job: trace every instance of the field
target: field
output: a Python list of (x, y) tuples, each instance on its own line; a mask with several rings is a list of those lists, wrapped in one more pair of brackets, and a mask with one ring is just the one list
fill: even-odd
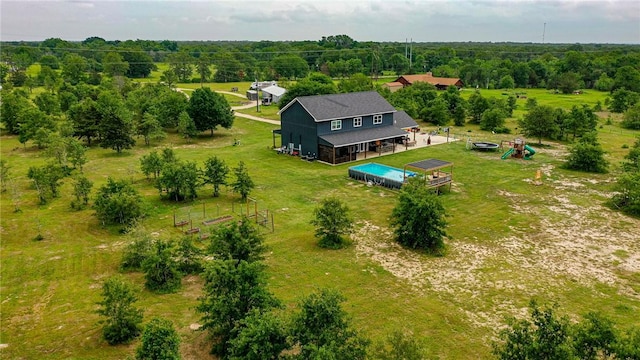
[[(600, 139), (613, 166), (611, 174), (586, 174), (561, 169), (567, 145), (545, 141), (531, 161), (500, 159), (500, 153), (484, 153), (466, 150), (465, 137), (497, 142), (513, 139), (516, 135), (493, 135), (470, 125), (452, 130), (461, 141), (381, 157), (374, 161), (397, 167), (413, 161), (435, 158), (454, 162), (454, 186), (441, 197), (448, 215), (447, 256), (436, 258), (404, 249), (393, 243), (388, 220), (397, 194), (380, 187), (371, 187), (347, 178), (347, 165), (331, 166), (278, 154), (271, 149), (274, 125), (237, 118), (232, 129), (216, 131), (213, 138), (206, 134), (189, 144), (172, 133), (164, 142), (147, 147), (140, 141), (136, 147), (119, 155), (110, 150), (91, 147), (85, 173), (94, 183), (94, 191), (110, 176), (130, 179), (145, 196), (149, 212), (140, 229), (155, 236), (179, 238), (180, 232), (173, 227), (173, 212), (185, 213), (184, 207), (218, 209), (223, 216), (240, 207), (239, 197), (226, 188), (220, 198), (213, 199), (210, 188), (201, 189), (197, 202), (178, 204), (160, 199), (157, 190), (139, 171), (139, 158), (150, 151), (172, 146), (180, 159), (196, 161), (200, 166), (207, 157), (215, 154), (232, 167), (244, 160), (257, 187), (252, 194), (260, 208), (274, 213), (275, 232), (266, 232), (269, 287), (291, 312), (301, 297), (320, 288), (335, 288), (346, 296), (345, 310), (352, 316), (355, 326), (376, 342), (395, 330), (406, 330), (423, 340), (432, 358), (449, 359), (491, 358), (491, 343), (508, 316), (524, 316), (532, 297), (546, 304), (557, 303), (560, 312), (574, 319), (592, 310), (604, 313), (623, 329), (640, 324), (640, 220), (628, 217), (605, 207), (617, 174), (617, 166), (638, 134), (620, 128), (615, 117), (609, 126), (601, 120)], [(122, 359), (131, 354), (137, 344), (111, 347), (102, 340), (96, 311), (103, 280), (117, 273), (122, 247), (131, 239), (114, 228), (102, 228), (90, 210), (71, 211), (71, 182), (66, 179), (59, 198), (46, 205), (38, 206), (36, 193), (26, 177), (28, 167), (46, 162), (43, 152), (20, 144), (16, 137), (2, 135), (0, 149), (1, 158), (8, 160), (16, 188), (1, 194), (1, 287), (2, 325), (0, 331), (1, 357), (8, 359)], [(160, 315), (173, 321), (182, 338), (182, 354), (185, 359), (208, 359), (207, 334), (191, 329), (200, 319), (194, 309), (203, 284), (199, 277), (185, 277), (180, 293), (158, 296), (143, 289), (143, 276), (138, 273), (124, 274), (140, 288), (138, 305), (145, 309), (145, 321)], [(331, 194), (347, 202), (358, 224), (351, 247), (333, 252), (318, 248), (309, 221), (318, 202)], [(574, 104), (604, 102), (605, 93), (560, 96), (541, 90), (526, 90), (528, 97), (536, 97), (539, 103), (569, 108)], [(242, 112), (277, 119), (270, 107), (257, 114), (253, 108)], [(484, 96), (501, 96), (502, 90), (482, 91)], [(213, 89), (228, 91), (232, 84), (214, 84)], [(519, 100), (515, 116), (522, 114), (525, 100)], [(537, 170), (542, 172), (541, 186), (533, 183)], [(196, 89), (200, 84), (178, 85), (182, 88)], [(238, 83), (241, 94), (250, 84)], [(235, 138), (243, 139), (240, 146), (232, 146)], [(22, 212), (12, 212), (17, 202)], [(45, 238), (40, 241), (33, 240), (39, 233)]]

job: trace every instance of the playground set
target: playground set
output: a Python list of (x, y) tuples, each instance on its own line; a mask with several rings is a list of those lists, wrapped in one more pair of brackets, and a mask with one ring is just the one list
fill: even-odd
[[(174, 210), (173, 219), (173, 226), (180, 229), (184, 234), (189, 235), (199, 234), (200, 239), (207, 239), (211, 234), (203, 232), (214, 226), (223, 225), (233, 221), (236, 217), (240, 217), (244, 216), (264, 228), (274, 231), (274, 224), (273, 213), (267, 209), (263, 210), (258, 210), (258, 204), (256, 199), (251, 198), (247, 198), (246, 204), (231, 202), (231, 209), (225, 209), (222, 216), (220, 205), (216, 205), (216, 209), (215, 216), (207, 215), (207, 205), (203, 202), (201, 207), (196, 205), (179, 208)], [(199, 225), (203, 225), (202, 229)]]
[(509, 149), (500, 157), (504, 160), (510, 157), (517, 158), (521, 158), (525, 160), (531, 160), (531, 157), (537, 152), (533, 148), (527, 145), (523, 139), (517, 138), (513, 142), (509, 141), (502, 141), (500, 145), (501, 149), (503, 147), (503, 143), (507, 143), (509, 145)]

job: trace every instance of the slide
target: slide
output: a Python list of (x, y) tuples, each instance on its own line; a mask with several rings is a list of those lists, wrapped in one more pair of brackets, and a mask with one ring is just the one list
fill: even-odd
[(506, 159), (514, 152), (514, 148), (511, 148), (501, 156), (501, 159), (504, 160)]
[(533, 148), (525, 144), (524, 149), (528, 151), (529, 153), (524, 156), (524, 159), (527, 160), (531, 160), (531, 158), (536, 152)]

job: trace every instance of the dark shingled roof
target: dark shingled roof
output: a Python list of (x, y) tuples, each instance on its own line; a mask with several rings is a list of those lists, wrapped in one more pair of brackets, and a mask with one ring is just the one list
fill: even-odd
[(452, 165), (452, 163), (441, 160), (435, 159), (428, 159), (424, 160), (408, 164), (405, 166), (410, 167), (417, 168), (427, 170), (433, 170)]
[(418, 127), (418, 125), (415, 120), (410, 117), (405, 111), (397, 111), (397, 112), (393, 114), (394, 118), (394, 126), (403, 129)]
[(366, 142), (389, 139), (391, 138), (405, 136), (406, 132), (399, 128), (392, 126), (382, 126), (354, 131), (350, 131), (320, 136), (323, 141), (335, 147), (339, 147)]
[[(312, 115), (316, 122), (353, 117), (365, 116), (368, 115), (395, 112), (395, 108), (390, 104), (379, 94), (375, 91), (362, 92), (337, 94), (307, 96), (298, 97), (291, 102), (297, 101)], [(281, 110), (281, 112), (291, 105), (291, 103)]]

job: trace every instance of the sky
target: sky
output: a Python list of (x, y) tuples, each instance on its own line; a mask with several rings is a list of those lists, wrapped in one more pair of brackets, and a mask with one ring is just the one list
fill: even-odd
[(0, 40), (5, 41), (27, 40), (31, 42), (53, 37), (76, 42), (95, 35), (109, 40), (145, 39), (152, 40), (271, 40), (275, 41), (298, 40), (319, 40), (324, 36), (344, 34), (358, 41), (401, 42), (411, 38), (415, 42), (514, 42), (555, 43), (623, 43), (640, 44), (640, 1), (622, 0), (367, 0), (239, 0), (179, 1), (148, 0), (128, 1), (96, 0), (0, 0)]

